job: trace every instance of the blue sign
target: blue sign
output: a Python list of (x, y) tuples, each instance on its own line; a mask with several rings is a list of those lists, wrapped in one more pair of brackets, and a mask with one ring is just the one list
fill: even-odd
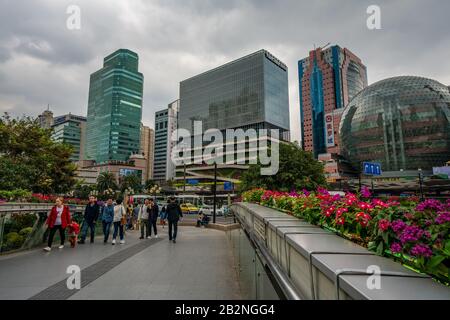
[(189, 179), (188, 178), (187, 183), (191, 185), (195, 185), (199, 184), (199, 180), (195, 179)]
[(224, 191), (231, 191), (233, 190), (233, 186), (232, 182), (224, 182)]
[(382, 174), (381, 168), (381, 164), (380, 163), (364, 162), (363, 165), (363, 173), (367, 175), (376, 175), (378, 176)]

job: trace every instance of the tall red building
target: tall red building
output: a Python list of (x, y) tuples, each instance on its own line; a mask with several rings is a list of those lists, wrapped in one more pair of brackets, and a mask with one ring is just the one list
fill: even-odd
[(349, 50), (336, 45), (328, 48), (320, 48), (310, 51), (309, 56), (298, 62), (300, 109), (302, 133), (302, 146), (304, 150), (313, 152), (316, 158), (323, 154), (340, 154), (340, 144), (338, 132), (341, 116), (344, 108), (354, 96), (367, 86), (367, 75), (366, 68), (358, 57)]

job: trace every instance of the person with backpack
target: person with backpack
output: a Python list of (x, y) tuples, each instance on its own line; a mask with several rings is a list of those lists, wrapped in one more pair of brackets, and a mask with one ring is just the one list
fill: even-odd
[(178, 222), (183, 215), (182, 212), (180, 205), (177, 203), (175, 197), (171, 196), (169, 200), (170, 202), (167, 206), (166, 210), (168, 223), (169, 227), (169, 241), (173, 241), (173, 243), (176, 243), (177, 232), (178, 226)]

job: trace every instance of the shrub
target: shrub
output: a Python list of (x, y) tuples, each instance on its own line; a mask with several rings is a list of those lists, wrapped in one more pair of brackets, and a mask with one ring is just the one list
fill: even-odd
[(16, 248), (20, 248), (24, 241), (24, 237), (20, 235), (16, 232), (11, 232), (6, 235), (6, 244), (7, 250), (16, 249)]
[(33, 228), (31, 227), (27, 227), (25, 228), (24, 228), (19, 231), (19, 235), (24, 236), (22, 237), (27, 238), (30, 233), (32, 232)]

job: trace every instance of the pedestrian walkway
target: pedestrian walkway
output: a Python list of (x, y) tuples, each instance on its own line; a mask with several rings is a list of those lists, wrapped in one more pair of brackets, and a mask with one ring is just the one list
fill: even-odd
[[(160, 238), (139, 240), (140, 233), (135, 231), (127, 232), (126, 245), (104, 245), (99, 237), (94, 244), (79, 245), (74, 249), (67, 247), (59, 251), (56, 246), (49, 254), (38, 250), (0, 257), (0, 299), (164, 299), (241, 299), (240, 293), (230, 249), (224, 232), (219, 230), (188, 227), (180, 227), (176, 245), (169, 241), (165, 229), (160, 229)], [(66, 270), (69, 265), (78, 265), (81, 270), (81, 290), (68, 290), (66, 284), (67, 275)]]

